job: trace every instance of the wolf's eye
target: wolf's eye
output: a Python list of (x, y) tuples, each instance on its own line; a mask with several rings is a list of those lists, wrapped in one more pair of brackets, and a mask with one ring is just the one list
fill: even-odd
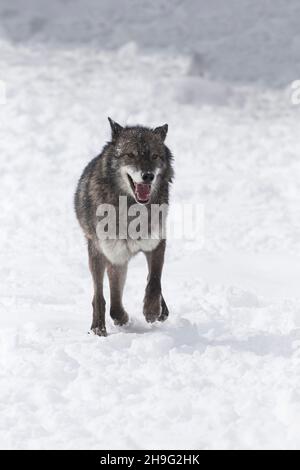
[(153, 160), (157, 160), (159, 157), (159, 155), (157, 154), (153, 154), (152, 157)]

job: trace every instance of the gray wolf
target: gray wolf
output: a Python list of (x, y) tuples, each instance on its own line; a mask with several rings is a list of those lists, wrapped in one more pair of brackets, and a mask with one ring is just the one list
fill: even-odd
[(144, 252), (148, 266), (148, 275), (143, 307), (143, 313), (147, 322), (163, 321), (168, 317), (169, 311), (162, 294), (161, 280), (166, 244), (166, 240), (162, 235), (162, 222), (161, 217), (154, 227), (155, 236), (144, 239), (140, 237), (133, 239), (128, 236), (121, 238), (118, 232), (115, 239), (100, 239), (97, 235), (97, 224), (99, 220), (96, 209), (105, 203), (115, 207), (117, 227), (120, 214), (119, 196), (126, 196), (129, 208), (135, 204), (142, 205), (146, 210), (148, 226), (153, 229), (151, 210), (152, 205), (169, 205), (169, 188), (174, 176), (172, 163), (173, 157), (165, 142), (168, 129), (168, 124), (151, 129), (141, 126), (129, 126), (123, 127), (108, 117), (111, 128), (111, 139), (104, 147), (101, 153), (87, 165), (79, 181), (75, 195), (75, 210), (77, 218), (87, 240), (89, 264), (94, 286), (92, 331), (98, 336), (106, 336), (105, 315), (105, 300), (103, 294), (103, 279), (106, 270), (110, 286), (110, 315), (116, 325), (125, 325), (129, 318), (124, 308), (122, 299), (129, 260), (138, 252)]

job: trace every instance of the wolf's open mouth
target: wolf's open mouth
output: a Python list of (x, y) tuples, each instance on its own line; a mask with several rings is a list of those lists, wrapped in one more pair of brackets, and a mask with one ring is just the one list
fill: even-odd
[(135, 183), (132, 179), (128, 173), (128, 178), (133, 191), (137, 202), (145, 204), (146, 203), (150, 200), (151, 188), (151, 184), (143, 183)]

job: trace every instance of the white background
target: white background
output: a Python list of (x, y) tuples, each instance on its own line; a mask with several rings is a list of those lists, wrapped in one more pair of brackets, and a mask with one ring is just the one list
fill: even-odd
[[(291, 82), (300, 78), (300, 6), (298, 1), (223, 0), (199, 1), (128, 1), (56, 0), (52, 2), (0, 0), (0, 79), (6, 83), (6, 103), (0, 107), (0, 447), (21, 449), (178, 448), (300, 448), (300, 302), (299, 297), (300, 259), (299, 125), (300, 107), (291, 104)], [(88, 268), (86, 246), (73, 212), (73, 192), (84, 165), (99, 152), (109, 137), (108, 115), (122, 124), (169, 125), (167, 143), (175, 155), (176, 178), (172, 191), (172, 201), (205, 205), (205, 245), (197, 241), (171, 241), (168, 248), (163, 280), (164, 293), (171, 312), (166, 324), (147, 325), (141, 313), (146, 276), (145, 260), (141, 254), (131, 262), (124, 302), (132, 320), (128, 327), (119, 330), (108, 320), (108, 338), (90, 336), (92, 284)]]

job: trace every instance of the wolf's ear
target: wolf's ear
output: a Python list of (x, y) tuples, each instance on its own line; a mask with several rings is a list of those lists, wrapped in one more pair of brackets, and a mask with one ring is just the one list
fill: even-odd
[(112, 138), (113, 140), (117, 138), (122, 130), (124, 128), (116, 122), (114, 121), (109, 117), (108, 118), (111, 127), (112, 133)]
[(154, 129), (154, 133), (160, 137), (162, 141), (164, 141), (166, 137), (168, 130), (168, 124), (164, 124), (164, 125), (157, 127)]

